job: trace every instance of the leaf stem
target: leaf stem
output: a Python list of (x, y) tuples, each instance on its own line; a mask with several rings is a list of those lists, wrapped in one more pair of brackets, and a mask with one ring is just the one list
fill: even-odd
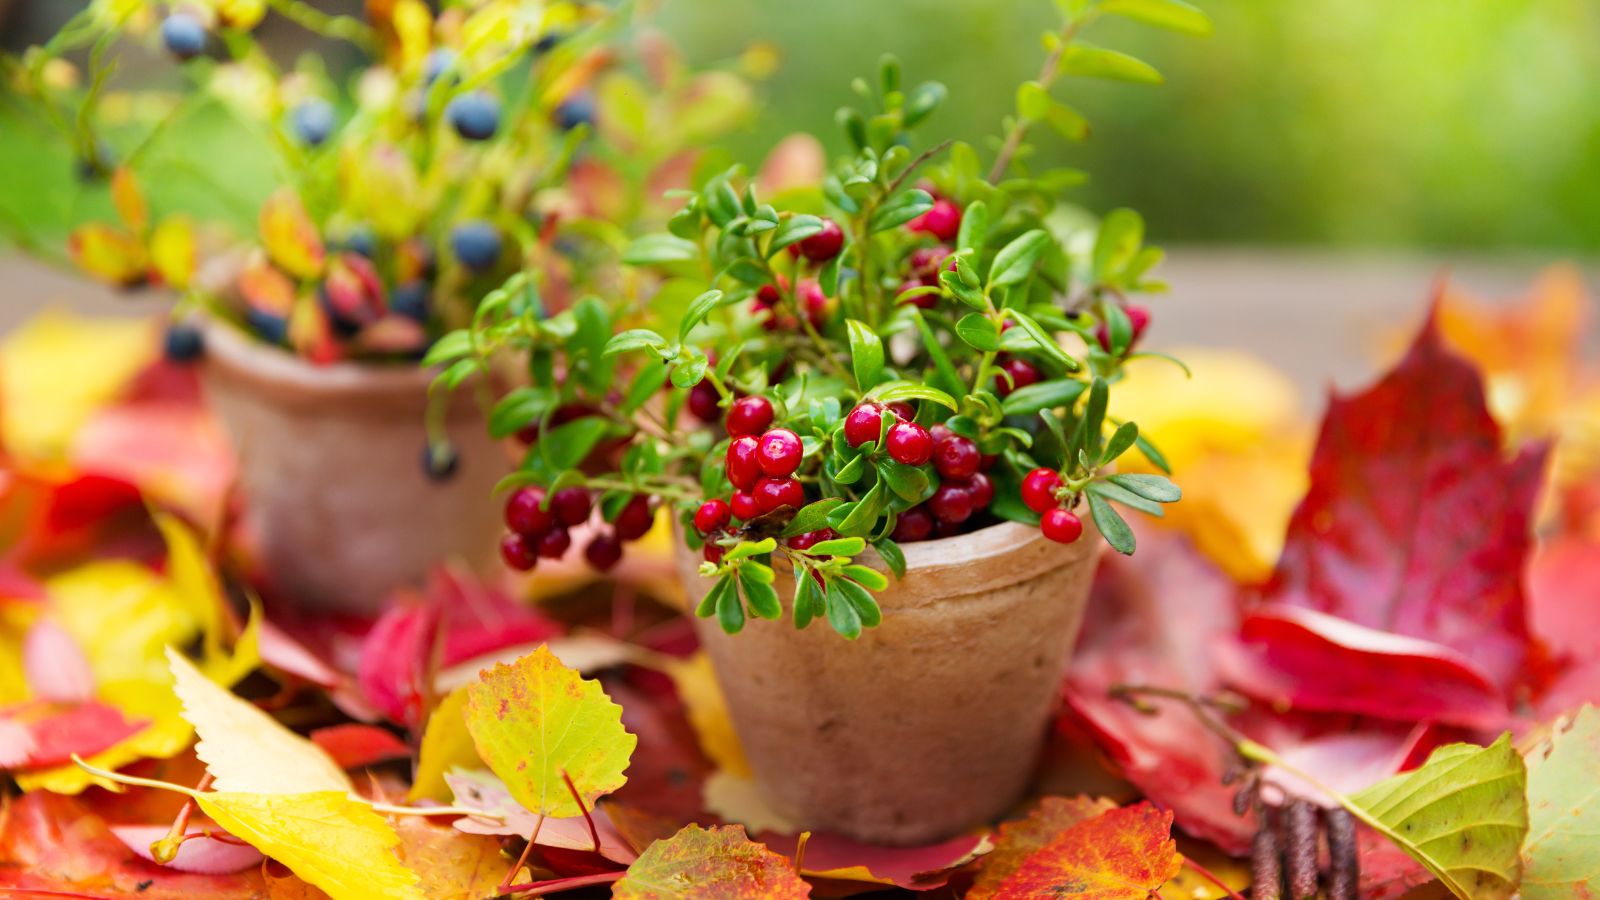
[(542, 896), (546, 894), (587, 886), (614, 883), (627, 875), (626, 869), (618, 871), (532, 882), (504, 887), (500, 891), (505, 894), (522, 893), (532, 896)]
[(1190, 855), (1185, 855), (1182, 862), (1191, 868), (1198, 874), (1224, 891), (1231, 900), (1245, 900), (1242, 896), (1230, 887), (1219, 877), (1197, 862)]
[[(1093, 11), (1069, 22), (1059, 34), (1059, 44), (1047, 57), (1036, 80), (1042, 88), (1048, 89), (1057, 77), (1061, 58), (1076, 35), (1094, 16)], [(986, 179), (989, 183), (994, 184), (1004, 175), (1027, 133), (1030, 123), (1019, 115), (1013, 123)]]

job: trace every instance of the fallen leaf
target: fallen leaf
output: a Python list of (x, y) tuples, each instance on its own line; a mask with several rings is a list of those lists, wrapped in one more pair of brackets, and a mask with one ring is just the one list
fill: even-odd
[(50, 618), (39, 618), (27, 631), (21, 649), (22, 659), (27, 685), (34, 697), (43, 700), (62, 702), (83, 702), (93, 698), (94, 676), (87, 657), (72, 636)]
[(1521, 575), (1530, 544), (1530, 519), (1544, 468), (1547, 447), (1528, 448), (1508, 461), (1502, 457), (1500, 429), (1488, 412), (1478, 371), (1445, 348), (1431, 316), (1407, 354), (1388, 375), (1359, 395), (1331, 397), (1311, 465), (1311, 487), (1290, 522), (1284, 553), (1267, 591), (1267, 599), (1321, 611), (1367, 627), (1434, 641), (1469, 657), (1504, 688), (1519, 679), (1528, 639)]
[(538, 816), (522, 807), (510, 794), (503, 783), (491, 773), (481, 770), (452, 772), (446, 776), (454, 796), (455, 806), (490, 813), (491, 817), (468, 815), (456, 820), (453, 827), (467, 834), (529, 837), (537, 829), (537, 844), (542, 847), (583, 852), (595, 852), (595, 835), (599, 838), (598, 855), (626, 866), (639, 855), (612, 825), (608, 817), (599, 808), (590, 812), (596, 831), (591, 835), (588, 821), (581, 815), (566, 818), (546, 817), (541, 824)]
[(1025, 860), (993, 893), (994, 900), (1035, 900), (1040, 897), (1068, 895), (1103, 900), (1145, 900), (1180, 872), (1182, 861), (1171, 836), (1172, 812), (1159, 810), (1148, 802), (1109, 811), (1070, 827)]
[(1359, 819), (1384, 835), (1430, 870), (1446, 887), (1464, 900), (1497, 900), (1515, 894), (1522, 870), (1520, 851), (1530, 826), (1526, 794), (1527, 772), (1507, 733), (1489, 747), (1453, 743), (1435, 751), (1421, 767), (1394, 777), (1346, 798), (1345, 806)]
[(510, 868), (511, 862), (502, 851), (500, 842), (493, 838), (466, 834), (446, 826), (433, 824), (423, 817), (398, 817), (395, 827), (401, 842), (399, 851), (402, 861), (419, 876), (418, 890), (429, 900), (481, 900), (499, 895), (498, 888)]
[(430, 799), (447, 802), (452, 794), (446, 779), (446, 773), (455, 768), (476, 768), (480, 761), (472, 736), (465, 724), (466, 687), (451, 691), (441, 699), (430, 715), (421, 741), (416, 772), (409, 795), (411, 800)]
[[(171, 861), (163, 864), (175, 871), (208, 874), (230, 874), (259, 866), (264, 857), (254, 847), (227, 842), (207, 836), (185, 838)], [(156, 862), (151, 845), (167, 837), (171, 825), (113, 825), (109, 826), (112, 833), (140, 858)], [(203, 829), (192, 824), (188, 834), (195, 834)]]
[(148, 321), (81, 317), (53, 310), (36, 316), (11, 331), (0, 343), (0, 444), (22, 459), (60, 459), (81, 427), (95, 411), (109, 405), (139, 372), (156, 357), (159, 347), (155, 330)]
[(68, 763), (74, 754), (85, 756), (103, 752), (145, 729), (150, 722), (126, 719), (120, 710), (103, 702), (62, 703), (40, 700), (0, 709), (0, 769), (36, 769), (58, 766)]
[[(842, 836), (826, 833), (812, 833), (807, 841), (801, 874), (815, 881), (837, 883), (847, 891), (858, 890), (860, 884), (896, 886), (907, 890), (928, 891), (943, 887), (963, 867), (988, 853), (994, 847), (987, 833), (962, 835), (939, 843), (916, 847), (894, 847), (864, 844)], [(762, 834), (759, 841), (781, 856), (793, 858), (798, 848), (798, 836)]]
[(592, 807), (596, 798), (622, 786), (627, 780), (624, 772), (638, 739), (623, 728), (621, 708), (609, 700), (597, 681), (583, 679), (577, 672), (562, 665), (548, 649), (544, 647), (510, 665), (499, 665), (483, 674), (480, 682), (467, 688), (465, 719), (479, 754), (525, 808), (543, 815), (566, 817), (581, 814), (582, 808), (562, 777), (569, 776), (584, 805)]
[(1029, 857), (1055, 839), (1065, 830), (1116, 808), (1115, 804), (1105, 798), (1073, 797), (1044, 797), (1026, 817), (1002, 824), (997, 833), (994, 850), (985, 857), (972, 888), (965, 896), (969, 900), (990, 900), (1004, 881), (1018, 870)]
[(313, 730), (308, 734), (309, 739), (326, 753), (343, 770), (362, 768), (386, 761), (411, 758), (411, 748), (388, 730), (374, 726), (357, 723), (347, 723)]
[(691, 823), (671, 838), (652, 844), (629, 868), (626, 876), (614, 885), (613, 896), (625, 900), (750, 900), (791, 900), (809, 897), (812, 888), (795, 873), (789, 860), (750, 840), (742, 826), (715, 826), (707, 829)]
[(744, 825), (750, 833), (760, 834), (766, 832), (790, 835), (799, 833), (802, 829), (789, 819), (773, 809), (752, 776), (739, 776), (725, 770), (718, 770), (706, 778), (701, 788), (706, 811), (725, 822)]
[(1591, 896), (1600, 892), (1600, 850), (1595, 843), (1600, 831), (1600, 711), (1586, 704), (1566, 728), (1557, 728), (1547, 745), (1527, 757), (1528, 833), (1522, 846), (1523, 874), (1520, 889), (1524, 900), (1556, 900), (1562, 898)]

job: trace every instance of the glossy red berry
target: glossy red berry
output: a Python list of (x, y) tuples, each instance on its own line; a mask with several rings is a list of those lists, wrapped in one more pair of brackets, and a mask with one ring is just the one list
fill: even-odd
[(730, 522), (731, 510), (728, 503), (720, 499), (711, 499), (703, 503), (697, 510), (694, 517), (695, 528), (703, 535), (708, 535), (723, 528)]
[(584, 556), (591, 567), (602, 572), (609, 571), (620, 561), (623, 551), (621, 542), (612, 535), (603, 532), (595, 535), (584, 549)]
[(703, 380), (690, 389), (687, 402), (690, 413), (703, 422), (716, 422), (720, 415), (720, 396), (709, 380)]
[(1054, 508), (1045, 512), (1041, 519), (1041, 530), (1047, 539), (1064, 544), (1071, 544), (1081, 536), (1084, 527), (1078, 516), (1068, 510), (1060, 508)]
[(887, 452), (892, 459), (905, 465), (918, 466), (926, 464), (932, 456), (934, 445), (933, 439), (926, 429), (912, 422), (900, 421), (893, 425), (889, 430), (885, 441)]
[(1035, 512), (1043, 513), (1058, 506), (1058, 502), (1055, 493), (1062, 483), (1058, 472), (1042, 467), (1031, 470), (1024, 478), (1020, 488), (1021, 498), (1026, 506)]
[(787, 292), (789, 283), (786, 277), (779, 275), (777, 284), (771, 283), (763, 284), (756, 292), (754, 304), (758, 309), (769, 309), (776, 305), (780, 302), (782, 292)]
[(828, 299), (822, 290), (819, 283), (813, 279), (800, 282), (797, 292), (797, 299), (813, 329), (821, 330), (827, 321), (828, 309)]
[(905, 543), (926, 540), (932, 535), (934, 527), (934, 518), (923, 504), (900, 513), (892, 537), (896, 542)]
[(635, 494), (619, 512), (614, 523), (617, 537), (625, 541), (637, 540), (649, 531), (654, 522), (654, 516), (649, 504), (649, 499), (646, 495)]
[(966, 488), (956, 483), (943, 483), (926, 503), (930, 510), (937, 519), (950, 524), (959, 524), (969, 518), (973, 511), (973, 497)]
[(957, 434), (953, 434), (943, 440), (936, 442), (933, 451), (933, 461), (940, 476), (948, 480), (965, 480), (978, 471), (981, 457), (976, 445), (971, 439)]
[(764, 474), (778, 478), (790, 476), (799, 466), (802, 458), (803, 450), (800, 439), (796, 433), (789, 429), (771, 429), (761, 436), (758, 443), (757, 460)]
[(993, 484), (989, 477), (980, 471), (971, 477), (965, 486), (971, 496), (974, 509), (983, 509), (988, 507), (993, 500), (994, 494)]
[(777, 478), (765, 477), (758, 481), (752, 493), (756, 503), (762, 514), (769, 513), (786, 506), (798, 509), (803, 506), (805, 501), (803, 485), (795, 478)]
[(749, 434), (732, 439), (726, 454), (726, 473), (729, 480), (736, 488), (745, 491), (752, 489), (762, 473), (758, 458), (759, 439)]
[(937, 245), (933, 247), (918, 248), (912, 251), (908, 258), (911, 276), (923, 285), (934, 286), (939, 285), (939, 272), (953, 251), (947, 246)]
[(1011, 358), (1002, 363), (1000, 368), (1009, 376), (1009, 380), (1004, 377), (997, 379), (996, 392), (999, 396), (1004, 397), (1019, 389), (1038, 383), (1042, 379), (1038, 369), (1029, 361), (1017, 358)]
[(720, 564), (725, 552), (726, 548), (720, 544), (709, 542), (703, 545), (702, 551), (703, 559), (714, 564)]
[(539, 539), (537, 547), (538, 555), (545, 558), (558, 559), (564, 556), (571, 544), (570, 534), (566, 528), (554, 528)]
[(772, 423), (774, 416), (773, 406), (767, 398), (760, 396), (747, 396), (734, 402), (727, 413), (726, 426), (728, 433), (733, 436), (758, 435), (765, 431)]
[(588, 521), (591, 509), (591, 500), (588, 491), (579, 487), (567, 487), (557, 491), (551, 499), (551, 510), (562, 525), (575, 526)]
[(801, 254), (813, 262), (826, 262), (837, 256), (842, 249), (845, 236), (840, 226), (830, 219), (823, 219), (823, 230), (797, 243)]
[(909, 230), (927, 233), (942, 241), (952, 241), (958, 236), (962, 217), (961, 209), (952, 201), (942, 198), (935, 200), (932, 209), (908, 223)]
[(895, 401), (887, 404), (887, 409), (900, 419), (909, 422), (914, 420), (916, 414), (914, 406), (910, 402), (904, 401)]
[(537, 555), (536, 548), (520, 534), (514, 532), (507, 534), (501, 539), (499, 548), (502, 559), (507, 566), (518, 571), (528, 571), (533, 569), (537, 562)]
[(846, 417), (844, 428), (846, 440), (851, 446), (857, 446), (878, 440), (883, 409), (875, 403), (863, 403), (854, 408)]
[(730, 506), (733, 516), (746, 521), (758, 517), (763, 511), (753, 493), (741, 490), (735, 492), (732, 496)]
[(531, 538), (537, 538), (555, 526), (556, 518), (552, 511), (539, 508), (545, 499), (545, 490), (535, 486), (528, 486), (517, 489), (508, 499), (504, 511), (504, 520), (507, 527), (513, 532)]
[(834, 539), (837, 535), (830, 527), (805, 533), (789, 538), (787, 542), (789, 547), (796, 550), (806, 551), (821, 542)]

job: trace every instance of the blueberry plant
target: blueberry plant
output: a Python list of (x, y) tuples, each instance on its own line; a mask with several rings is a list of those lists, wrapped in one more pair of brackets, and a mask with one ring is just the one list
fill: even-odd
[(904, 544), (958, 536), (1006, 520), (1040, 528), (1047, 539), (1069, 545), (1082, 537), (1087, 516), (1113, 549), (1132, 554), (1135, 536), (1113, 504), (1155, 515), (1180, 492), (1162, 476), (1117, 473), (1116, 461), (1131, 450), (1166, 468), (1134, 423), (1111, 419), (1107, 397), (1138, 349), (1151, 318), (1135, 296), (1164, 289), (1150, 274), (1162, 252), (1144, 245), (1142, 219), (1129, 209), (1112, 211), (1087, 233), (1065, 225), (1061, 193), (1081, 178), (1077, 171), (1029, 167), (1028, 134), (1040, 123), (1073, 140), (1086, 135), (1082, 117), (1051, 94), (1065, 76), (1158, 81), (1153, 69), (1130, 56), (1076, 42), (1085, 25), (1110, 14), (1195, 32), (1208, 27), (1203, 14), (1174, 0), (1063, 2), (1063, 23), (1045, 37), (1048, 57), (1038, 78), (1022, 85), (987, 166), (977, 148), (948, 141), (926, 145), (915, 136), (947, 94), (938, 82), (907, 85), (895, 59), (881, 62), (876, 85), (853, 84), (865, 107), (841, 109), (837, 117), (854, 151), (817, 186), (767, 203), (738, 166), (712, 175), (682, 200), (666, 231), (636, 239), (624, 258), (659, 277), (652, 294), (611, 305), (593, 297), (558, 315), (545, 314), (520, 273), (480, 304), (474, 326), (445, 338), (432, 355), (452, 382), (506, 348), (528, 354), (533, 383), (504, 397), (491, 416), (497, 434), (519, 433), (531, 443), (522, 468), (507, 479), (505, 561), (523, 571), (568, 549), (567, 526), (586, 519), (594, 496), (607, 523), (584, 552), (599, 569), (615, 563), (622, 542), (645, 532), (656, 506), (668, 506), (713, 585), (696, 611), (735, 633), (750, 616), (781, 617), (777, 567), (794, 573), (793, 624), (824, 618), (848, 638), (882, 619), (873, 595), (890, 581), (865, 555), (872, 549), (896, 578), (905, 572)]

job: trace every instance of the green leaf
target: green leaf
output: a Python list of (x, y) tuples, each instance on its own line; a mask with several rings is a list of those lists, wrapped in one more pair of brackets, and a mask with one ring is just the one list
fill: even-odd
[(902, 225), (923, 214), (933, 207), (932, 196), (922, 189), (910, 189), (898, 195), (876, 210), (869, 221), (869, 232), (875, 233)]
[(794, 626), (798, 629), (805, 629), (817, 614), (825, 612), (825, 602), (815, 578), (807, 571), (802, 570), (796, 573), (796, 588), (793, 609)]
[(834, 497), (816, 501), (800, 509), (781, 533), (781, 537), (791, 537), (827, 527), (828, 515), (831, 510), (843, 502), (842, 498)]
[(824, 227), (822, 219), (814, 215), (798, 214), (784, 219), (778, 226), (768, 246), (768, 256), (791, 245), (821, 232)]
[(1135, 445), (1146, 459), (1162, 471), (1170, 475), (1172, 471), (1170, 463), (1154, 444), (1141, 434), (1136, 441)]
[(1100, 223), (1092, 256), (1094, 278), (1100, 282), (1113, 281), (1137, 255), (1144, 238), (1144, 223), (1142, 217), (1134, 210), (1119, 207), (1106, 214)]
[(982, 292), (974, 286), (968, 284), (960, 277), (959, 273), (945, 270), (940, 272), (939, 277), (940, 284), (961, 302), (972, 309), (983, 311), (988, 309), (988, 305)]
[(684, 389), (689, 389), (701, 382), (709, 365), (709, 360), (703, 353), (697, 351), (682, 354), (677, 364), (673, 367), (669, 377), (674, 386)]
[(1022, 83), (1017, 90), (1015, 100), (1016, 113), (1020, 118), (1029, 123), (1040, 121), (1045, 118), (1053, 101), (1046, 88), (1038, 82), (1029, 80)]
[(870, 398), (887, 403), (902, 400), (926, 400), (941, 404), (953, 411), (958, 410), (958, 404), (948, 393), (928, 385), (902, 381), (881, 385), (868, 393)]
[(745, 622), (745, 612), (737, 591), (734, 587), (730, 576), (728, 588), (719, 595), (716, 606), (716, 612), (720, 627), (728, 634), (736, 634), (741, 630)]
[(472, 352), (472, 337), (466, 329), (446, 333), (430, 347), (422, 362), (423, 367), (430, 367), (465, 356)]
[(1104, 305), (1106, 316), (1106, 323), (1110, 341), (1110, 354), (1121, 356), (1131, 343), (1133, 334), (1131, 320), (1125, 310), (1119, 304), (1108, 302)]
[(1037, 346), (1069, 372), (1076, 372), (1080, 367), (1079, 363), (1068, 355), (1059, 345), (1033, 318), (1018, 310), (1010, 309), (1007, 313), (1034, 341)]
[(865, 497), (855, 504), (848, 514), (835, 530), (846, 536), (863, 536), (869, 533), (872, 526), (881, 514), (884, 506), (884, 485), (879, 482), (874, 484)]
[(988, 282), (990, 289), (1023, 282), (1031, 275), (1039, 259), (1049, 245), (1051, 240), (1049, 234), (1040, 228), (1026, 232), (1011, 241), (997, 253), (989, 271)]
[(704, 199), (709, 216), (718, 227), (724, 228), (734, 219), (742, 213), (741, 203), (737, 193), (724, 178), (720, 178), (707, 185), (704, 194)]
[(631, 383), (618, 409), (624, 415), (629, 414), (638, 409), (659, 391), (667, 381), (669, 366), (664, 363), (644, 365), (639, 369)]
[[(1053, 101), (1046, 112), (1045, 121), (1063, 138), (1072, 141), (1081, 141), (1087, 138), (1090, 128), (1087, 119), (1075, 109), (1061, 102)], [(1052, 191), (1059, 191), (1083, 182), (1082, 172), (1058, 170), (1054, 175), (1048, 175), (1039, 180)]]
[(838, 586), (841, 580), (836, 578), (829, 581), (825, 591), (826, 610), (828, 619), (835, 631), (852, 641), (860, 636), (862, 625), (861, 617), (850, 599), (841, 592)]
[(640, 266), (674, 262), (692, 261), (700, 257), (700, 247), (693, 242), (671, 234), (651, 234), (638, 237), (627, 247), (622, 256), (622, 261), (629, 265)]
[(549, 388), (524, 387), (513, 390), (495, 404), (489, 418), (490, 435), (496, 438), (504, 438), (527, 426), (538, 422), (555, 401), (555, 392)]
[(817, 556), (833, 556), (852, 557), (864, 551), (867, 542), (862, 537), (842, 537), (819, 542), (811, 547), (808, 553)]
[(921, 83), (911, 90), (907, 96), (903, 114), (904, 124), (907, 128), (915, 127), (943, 103), (948, 93), (944, 84), (938, 82), (930, 81)]
[(715, 614), (723, 593), (730, 590), (734, 590), (732, 575), (725, 575), (718, 578), (712, 587), (702, 599), (696, 609), (696, 616), (703, 618), (708, 618)]
[(860, 624), (866, 627), (874, 627), (881, 623), (882, 619), (881, 611), (876, 601), (867, 589), (854, 581), (842, 578), (836, 578), (829, 582), (828, 588), (830, 608), (834, 605), (835, 595), (842, 598), (853, 609)]
[(679, 341), (683, 340), (695, 326), (699, 324), (710, 312), (723, 302), (724, 298), (723, 292), (719, 290), (711, 290), (702, 294), (690, 303), (684, 314), (679, 331)]
[(921, 469), (891, 460), (883, 460), (878, 467), (879, 474), (893, 492), (904, 500), (914, 503), (922, 500), (929, 487), (928, 477)]
[(1087, 497), (1094, 522), (1108, 544), (1119, 553), (1130, 555), (1135, 551), (1136, 543), (1133, 533), (1121, 516), (1101, 497), (1091, 491)]
[(1097, 458), (1102, 446), (1104, 418), (1109, 401), (1109, 384), (1102, 378), (1096, 377), (1090, 388), (1089, 396), (1071, 446), (1072, 451), (1083, 451), (1092, 458)]
[(724, 564), (730, 563), (773, 552), (776, 548), (776, 540), (770, 537), (758, 541), (742, 541), (734, 547), (726, 552), (724, 556)]
[(1116, 51), (1081, 45), (1067, 47), (1060, 58), (1060, 72), (1069, 75), (1147, 84), (1161, 84), (1164, 80), (1160, 73), (1150, 65), (1134, 57)]
[(1138, 436), (1138, 428), (1134, 422), (1123, 422), (1108, 441), (1100, 459), (1102, 465), (1118, 458), (1131, 447)]
[[(1507, 732), (1488, 747), (1454, 743), (1435, 750), (1423, 765), (1340, 800), (1355, 817), (1374, 828), (1432, 872), (1446, 888), (1464, 900), (1498, 900), (1516, 893), (1522, 870), (1520, 849), (1529, 829), (1529, 811), (1525, 790), (1528, 773)], [(1579, 783), (1593, 784), (1592, 772)]]
[(887, 576), (880, 572), (864, 565), (852, 564), (844, 567), (842, 571), (844, 575), (870, 590), (879, 591), (886, 589), (889, 583)]
[(905, 577), (906, 565), (906, 560), (903, 552), (897, 543), (890, 539), (884, 538), (873, 542), (872, 546), (888, 566), (897, 579)]
[(1165, 477), (1155, 475), (1135, 474), (1118, 474), (1110, 476), (1108, 480), (1142, 497), (1161, 503), (1171, 503), (1181, 499), (1181, 489)]
[(1090, 494), (1098, 496), (1108, 501), (1120, 503), (1131, 508), (1158, 518), (1163, 516), (1164, 512), (1160, 504), (1142, 497), (1126, 489), (1108, 481), (1096, 481), (1090, 483), (1086, 489)]
[(770, 580), (771, 570), (763, 566), (760, 570), (765, 570), (769, 578), (765, 582), (755, 575), (756, 567), (748, 565), (740, 569), (739, 582), (751, 613), (760, 618), (771, 620), (781, 618), (782, 610), (778, 595)]
[(617, 334), (610, 338), (603, 347), (603, 355), (610, 356), (645, 348), (662, 348), (667, 346), (668, 342), (656, 332), (646, 329), (631, 329)]
[(1529, 813), (1529, 831), (1523, 846), (1524, 873), (1520, 887), (1523, 900), (1561, 900), (1600, 894), (1600, 853), (1594, 838), (1600, 834), (1600, 784), (1594, 774), (1600, 771), (1600, 714), (1592, 705), (1583, 706), (1567, 728), (1555, 730), (1548, 743), (1528, 756), (1527, 790)]
[(984, 201), (972, 201), (963, 211), (957, 242), (958, 250), (969, 251), (975, 254), (980, 251), (987, 237), (988, 223), (988, 209)]
[(965, 316), (956, 323), (955, 331), (968, 344), (981, 351), (998, 351), (1000, 347), (999, 331), (994, 322), (986, 316), (979, 313), (972, 313)]
[(1017, 389), (1001, 401), (1002, 412), (1006, 415), (1029, 415), (1043, 410), (1067, 407), (1073, 404), (1088, 386), (1084, 382), (1073, 379), (1060, 379), (1042, 382)]
[(864, 323), (854, 319), (848, 319), (847, 323), (853, 370), (859, 390), (868, 391), (877, 384), (882, 375), (884, 364), (884, 351), (881, 341), (876, 333)]
[(586, 416), (560, 425), (543, 434), (537, 444), (538, 453), (545, 463), (555, 472), (576, 468), (583, 462), (609, 429), (609, 421), (597, 416)]
[(1213, 30), (1212, 22), (1203, 11), (1181, 0), (1104, 0), (1098, 8), (1102, 13), (1119, 16), (1170, 30), (1192, 35), (1203, 36), (1211, 34)]

